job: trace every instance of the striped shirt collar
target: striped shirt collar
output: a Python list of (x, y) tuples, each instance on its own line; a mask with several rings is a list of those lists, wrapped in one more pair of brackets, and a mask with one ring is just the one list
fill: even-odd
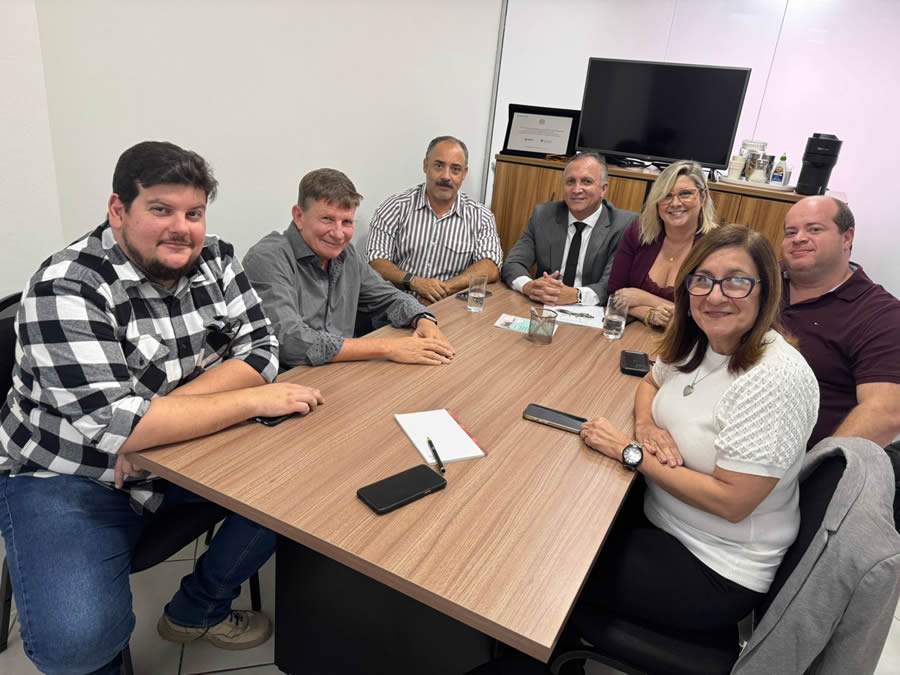
[[(427, 198), (426, 189), (426, 185), (424, 182), (420, 184), (415, 196), (414, 208), (417, 210), (427, 208), (435, 213)], [(452, 208), (441, 217), (434, 216), (440, 220), (454, 214), (463, 217), (460, 210), (465, 197), (462, 191), (458, 191), (456, 199)]]

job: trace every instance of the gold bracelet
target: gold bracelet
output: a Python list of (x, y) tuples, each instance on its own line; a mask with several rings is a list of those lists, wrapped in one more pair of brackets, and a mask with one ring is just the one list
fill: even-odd
[(655, 308), (650, 308), (645, 314), (644, 323), (648, 328), (652, 328), (651, 321), (652, 315), (656, 312)]

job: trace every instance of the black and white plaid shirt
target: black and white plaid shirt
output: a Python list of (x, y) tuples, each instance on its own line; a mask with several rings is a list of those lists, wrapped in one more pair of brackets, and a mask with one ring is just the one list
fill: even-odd
[(411, 272), (414, 276), (447, 280), (462, 273), (469, 265), (488, 257), (500, 268), (503, 256), (493, 213), (485, 206), (460, 192), (452, 209), (442, 217), (437, 217), (428, 202), (424, 183), (389, 198), (379, 206), (370, 223), (367, 251), (367, 260), (387, 259), (406, 272)]
[[(107, 222), (45, 261), (28, 284), (15, 322), (18, 337), (12, 389), (0, 412), (0, 471), (40, 476), (79, 475), (112, 485), (117, 453), (149, 407), (152, 398), (165, 395), (226, 358), (239, 358), (258, 371), (267, 382), (274, 381), (278, 370), (278, 345), (259, 300), (228, 243), (208, 236), (196, 265), (169, 291), (149, 281), (117, 245)], [(152, 480), (130, 481), (126, 486), (135, 505), (154, 511), (163, 500)]]

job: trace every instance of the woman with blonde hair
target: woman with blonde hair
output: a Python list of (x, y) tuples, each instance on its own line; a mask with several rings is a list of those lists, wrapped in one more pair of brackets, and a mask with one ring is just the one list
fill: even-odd
[(624, 232), (615, 257), (609, 281), (609, 293), (628, 303), (629, 313), (649, 326), (665, 328), (672, 317), (675, 278), (679, 268), (688, 255), (697, 239), (717, 226), (715, 210), (700, 164), (689, 161), (678, 161), (668, 166), (655, 180), (640, 216)]

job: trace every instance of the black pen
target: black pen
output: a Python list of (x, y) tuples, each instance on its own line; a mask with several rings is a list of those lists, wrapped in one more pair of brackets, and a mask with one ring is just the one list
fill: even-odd
[(441, 474), (445, 474), (445, 467), (437, 451), (435, 446), (430, 437), (426, 439), (429, 447), (436, 461), (439, 468)]

